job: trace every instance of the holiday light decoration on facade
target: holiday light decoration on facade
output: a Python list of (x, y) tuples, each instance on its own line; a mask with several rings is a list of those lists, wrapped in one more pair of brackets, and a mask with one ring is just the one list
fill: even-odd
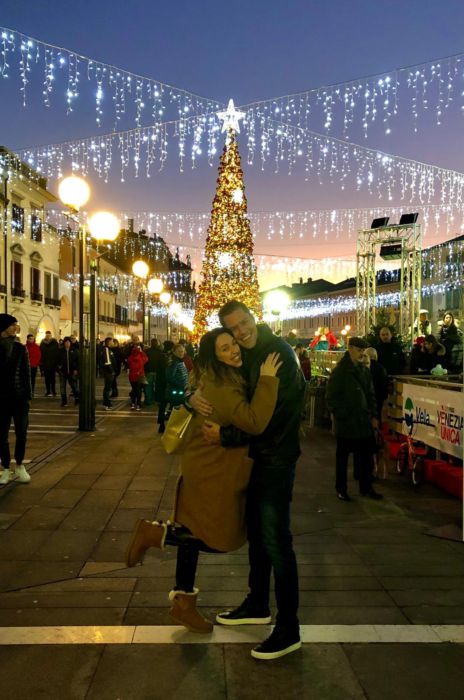
[[(247, 200), (244, 192), (243, 173), (235, 133), (238, 126), (238, 118), (231, 100), (228, 110), (220, 116), (227, 125), (227, 138), (220, 161), (217, 185), (205, 247), (204, 258), (201, 275), (202, 279), (198, 291), (194, 321), (194, 337), (198, 339), (207, 329), (212, 316), (223, 304), (232, 299), (236, 299), (245, 303), (256, 316), (261, 317), (261, 307), (256, 268), (253, 256), (253, 239), (247, 214)], [(237, 197), (237, 190), (242, 191), (242, 197)]]

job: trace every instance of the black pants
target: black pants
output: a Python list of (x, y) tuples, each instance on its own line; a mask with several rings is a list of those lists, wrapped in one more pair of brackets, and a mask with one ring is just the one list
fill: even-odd
[(14, 457), (17, 464), (20, 465), (24, 459), (27, 439), (28, 420), (29, 410), (29, 401), (23, 400), (2, 399), (0, 403), (0, 455), (1, 463), (5, 469), (9, 469), (11, 460), (8, 437), (12, 418), (14, 423), (16, 439)]
[(117, 379), (118, 375), (114, 374), (113, 377), (111, 389), (111, 397), (114, 398), (118, 397), (119, 392), (118, 391)]
[(274, 574), (275, 590), (277, 609), (276, 625), (292, 631), (298, 630), (299, 623), (297, 615), (299, 600), (297, 563), (293, 547), (290, 525), (290, 511), (295, 471), (295, 464), (272, 466), (255, 463), (247, 494), (247, 518), (250, 572), (249, 576), (250, 602), (257, 611), (268, 614), (269, 606), (271, 570)]
[(176, 526), (168, 525), (168, 529), (166, 539), (166, 544), (178, 547), (176, 566), (176, 578), (175, 589), (187, 592), (193, 592), (198, 561), (200, 551), (211, 553), (218, 553), (217, 550), (212, 549), (200, 539), (193, 536), (189, 530), (182, 526)]
[(354, 476), (359, 482), (359, 489), (361, 493), (367, 493), (372, 487), (373, 458), (374, 450), (374, 438), (372, 436), (364, 438), (351, 438), (337, 437), (336, 454), (336, 489), (338, 493), (347, 493), (347, 470), (349, 453), (353, 453)]
[(131, 380), (131, 391), (129, 395), (131, 400), (132, 405), (141, 406), (141, 401), (143, 385), (139, 381), (133, 382)]
[(38, 368), (37, 367), (32, 367), (30, 368), (31, 374), (31, 380), (32, 394), (34, 394), (35, 388), (36, 377)]
[(55, 369), (44, 369), (44, 376), (46, 388), (46, 395), (51, 394), (56, 395), (56, 386), (55, 373)]
[(62, 406), (67, 404), (67, 384), (69, 383), (70, 388), (74, 398), (76, 404), (78, 400), (78, 392), (76, 379), (74, 375), (66, 374), (60, 374), (60, 390)]
[(103, 406), (111, 406), (111, 402), (110, 398), (112, 394), (113, 388), (113, 384), (115, 380), (115, 376), (113, 372), (103, 372), (104, 385), (103, 392)]

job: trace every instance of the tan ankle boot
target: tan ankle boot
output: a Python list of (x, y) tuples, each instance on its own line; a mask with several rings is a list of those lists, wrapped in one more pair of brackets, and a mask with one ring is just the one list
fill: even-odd
[(193, 592), (189, 593), (179, 590), (172, 590), (169, 594), (169, 599), (174, 603), (169, 613), (172, 618), (187, 628), (191, 632), (206, 634), (212, 633), (214, 627), (212, 623), (201, 615), (196, 607), (197, 596), (199, 591), (196, 587)]
[(147, 549), (153, 547), (160, 549), (164, 549), (164, 545), (167, 529), (167, 524), (155, 521), (151, 521), (140, 519), (137, 523), (131, 540), (126, 553), (126, 567), (134, 567), (140, 561), (142, 561)]

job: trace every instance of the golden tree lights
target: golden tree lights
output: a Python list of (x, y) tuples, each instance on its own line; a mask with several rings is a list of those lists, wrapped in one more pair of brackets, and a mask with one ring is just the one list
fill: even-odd
[(247, 202), (244, 191), (243, 174), (234, 128), (230, 125), (227, 130), (227, 139), (220, 162), (216, 193), (213, 203), (210, 223), (206, 240), (201, 282), (198, 291), (195, 315), (193, 336), (197, 341), (208, 328), (209, 317), (218, 311), (223, 304), (232, 299), (236, 299), (245, 303), (258, 318), (262, 317), (256, 266), (253, 257), (253, 239), (247, 214)]

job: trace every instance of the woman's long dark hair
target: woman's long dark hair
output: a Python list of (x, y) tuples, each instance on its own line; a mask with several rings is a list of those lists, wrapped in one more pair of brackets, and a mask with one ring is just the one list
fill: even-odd
[(233, 335), (229, 330), (219, 327), (210, 331), (203, 335), (200, 341), (196, 365), (196, 369), (200, 374), (206, 371), (210, 371), (218, 379), (224, 379), (232, 377), (240, 382), (241, 373), (236, 369), (225, 364), (218, 359), (216, 353), (216, 342), (218, 337), (223, 334), (228, 334), (233, 339)]

